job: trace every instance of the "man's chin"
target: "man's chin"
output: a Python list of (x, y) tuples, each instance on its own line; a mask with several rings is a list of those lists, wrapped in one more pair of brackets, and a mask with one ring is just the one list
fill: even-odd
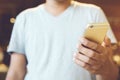
[(71, 1), (69, 0), (55, 0), (56, 2), (63, 3), (67, 1)]

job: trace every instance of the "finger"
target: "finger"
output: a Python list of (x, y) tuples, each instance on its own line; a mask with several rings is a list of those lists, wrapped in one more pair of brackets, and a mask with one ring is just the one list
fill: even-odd
[(89, 39), (81, 38), (80, 39), (80, 43), (86, 47), (87, 47), (96, 51), (100, 53), (102, 53), (104, 51), (104, 47), (99, 44), (96, 43), (88, 40)]
[(74, 62), (80, 66), (84, 68), (89, 67), (87, 66), (91, 66), (90, 65), (76, 58), (74, 58)]
[(78, 59), (74, 59), (74, 62), (78, 65), (89, 71), (89, 72), (93, 74), (97, 74), (98, 73), (97, 70), (93, 69), (90, 65)]
[(106, 55), (107, 57), (106, 53), (107, 55), (107, 50), (104, 50), (105, 53), (100, 54), (93, 50), (87, 48), (81, 45), (79, 45), (79, 49), (78, 52), (81, 53), (90, 58), (97, 61), (98, 65), (100, 63), (101, 64), (105, 62), (106, 60)]
[(79, 52), (93, 59), (98, 60), (100, 55), (100, 54), (93, 50), (89, 49), (85, 47), (80, 44), (78, 49), (78, 53)]
[(84, 55), (77, 53), (75, 56), (75, 58), (81, 61), (90, 65), (91, 69), (96, 70), (98, 70), (103, 64), (88, 57)]
[(85, 55), (78, 53), (76, 53), (75, 58), (76, 58), (90, 65), (98, 65), (97, 61), (92, 59), (93, 58), (88, 57)]

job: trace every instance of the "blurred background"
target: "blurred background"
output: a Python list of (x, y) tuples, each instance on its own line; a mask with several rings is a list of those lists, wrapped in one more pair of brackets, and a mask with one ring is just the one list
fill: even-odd
[[(22, 11), (28, 8), (34, 7), (46, 1), (44, 0), (0, 0), (0, 80), (5, 80), (6, 73), (9, 67), (10, 56), (7, 54), (6, 50), (10, 39), (11, 33), (15, 20), (16, 16)], [(77, 0), (77, 1), (89, 3), (95, 4), (101, 7), (104, 11), (109, 21), (112, 28), (114, 34), (117, 40), (117, 42), (116, 43), (112, 43), (112, 47), (114, 51), (114, 55), (113, 58), (120, 67), (120, 0)]]

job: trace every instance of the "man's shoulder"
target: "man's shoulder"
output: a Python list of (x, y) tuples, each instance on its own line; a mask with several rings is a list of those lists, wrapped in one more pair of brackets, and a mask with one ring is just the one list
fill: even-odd
[(74, 6), (81, 9), (94, 10), (100, 10), (102, 9), (98, 6), (94, 4), (87, 3), (77, 2), (79, 1), (74, 1), (73, 4)]
[(28, 16), (35, 15), (39, 13), (42, 7), (42, 4), (39, 5), (35, 7), (26, 9), (21, 12), (17, 15), (17, 17)]

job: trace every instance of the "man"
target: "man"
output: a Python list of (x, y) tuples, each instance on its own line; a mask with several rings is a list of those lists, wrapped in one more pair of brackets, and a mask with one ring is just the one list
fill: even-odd
[[(108, 38), (105, 38), (105, 40), (102, 45), (88, 40), (83, 37), (83, 33), (87, 24), (90, 23), (98, 23), (107, 22), (107, 21), (102, 10), (98, 7), (90, 4), (86, 4), (73, 1), (69, 0), (46, 0), (46, 3), (43, 4), (35, 8), (30, 9), (26, 10), (20, 14), (19, 15), (16, 20), (13, 31), (10, 43), (9, 45), (8, 52), (11, 52), (11, 63), (7, 76), (6, 80), (92, 80), (93, 73), (97, 80), (117, 80), (118, 73), (118, 69), (117, 67), (112, 60), (111, 55), (112, 55), (112, 51), (110, 49), (110, 42)], [(78, 48), (76, 48), (76, 45), (78, 45)]]

